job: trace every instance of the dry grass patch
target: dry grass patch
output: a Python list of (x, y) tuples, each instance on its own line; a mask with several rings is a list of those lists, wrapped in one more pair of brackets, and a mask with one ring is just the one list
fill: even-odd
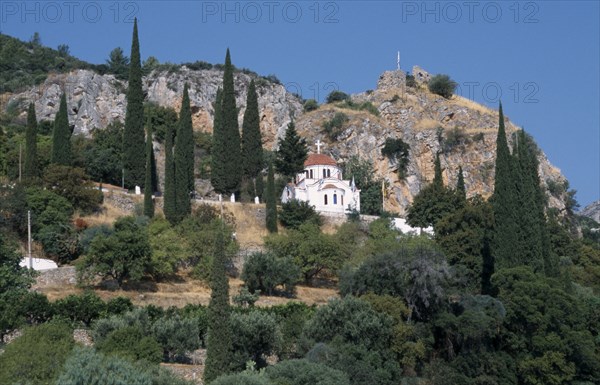
[[(188, 304), (195, 304), (208, 305), (210, 301), (210, 289), (204, 282), (193, 279), (183, 273), (178, 279), (168, 282), (160, 282), (155, 284), (150, 282), (143, 282), (137, 285), (138, 290), (112, 290), (98, 289), (94, 290), (97, 295), (105, 301), (117, 297), (128, 297), (135, 306), (143, 306), (152, 305), (167, 308), (172, 306), (183, 307)], [(268, 296), (261, 296), (255, 305), (260, 306), (269, 306), (287, 303), (291, 301), (299, 301), (311, 305), (319, 305), (326, 304), (329, 299), (338, 297), (337, 289), (330, 287), (320, 287), (298, 286), (296, 298), (291, 298)], [(40, 287), (38, 291), (46, 295), (51, 302), (67, 297), (72, 294), (81, 294), (85, 290), (74, 285)], [(238, 294), (244, 282), (237, 278), (230, 278), (229, 281), (231, 298)]]
[(423, 131), (424, 130), (429, 130), (437, 128), (442, 126), (442, 123), (430, 118), (424, 118), (419, 121), (414, 125), (414, 129)]
[(479, 112), (485, 114), (497, 115), (498, 112), (469, 99), (463, 97), (458, 95), (454, 95), (451, 100), (454, 104), (468, 108)]

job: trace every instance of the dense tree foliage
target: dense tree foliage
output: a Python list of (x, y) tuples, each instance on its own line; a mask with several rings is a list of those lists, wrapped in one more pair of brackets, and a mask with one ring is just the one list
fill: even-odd
[(83, 273), (94, 275), (97, 274), (105, 278), (109, 277), (116, 280), (120, 287), (125, 280), (135, 281), (141, 279), (150, 264), (151, 250), (146, 229), (132, 217), (122, 217), (114, 224), (114, 233), (107, 236), (100, 234), (92, 241), (89, 252), (82, 264)]
[(323, 271), (334, 271), (341, 267), (344, 256), (338, 241), (334, 236), (322, 233), (317, 225), (310, 223), (302, 224), (298, 229), (291, 230), (284, 234), (273, 234), (266, 238), (265, 244), (268, 250), (272, 252), (279, 258), (291, 257), (295, 264), (299, 267), (305, 282), (308, 283)]
[(249, 291), (253, 293), (257, 291), (269, 295), (273, 295), (279, 286), (282, 294), (293, 294), (300, 275), (299, 269), (289, 257), (279, 258), (269, 253), (258, 252), (249, 256), (244, 264), (241, 277)]
[(59, 374), (64, 363), (73, 348), (74, 344), (71, 327), (63, 323), (48, 323), (25, 330), (22, 336), (6, 347), (5, 352), (0, 355), (0, 383), (6, 384), (25, 383), (36, 385), (44, 385), (54, 383)]
[(447, 99), (451, 98), (458, 84), (447, 75), (443, 74), (439, 74), (434, 76), (429, 80), (428, 85), (428, 89), (433, 93), (441, 96)]
[(298, 229), (303, 223), (312, 223), (317, 225), (321, 225), (322, 219), (313, 206), (312, 206), (307, 202), (293, 199), (281, 205), (282, 208), (278, 215), (280, 222), (284, 227), (292, 229)]

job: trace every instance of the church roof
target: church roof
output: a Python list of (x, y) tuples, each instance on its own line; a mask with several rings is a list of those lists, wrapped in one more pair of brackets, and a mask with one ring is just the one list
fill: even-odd
[(324, 186), (323, 189), (337, 189), (340, 188), (332, 184), (328, 184)]
[(328, 156), (324, 154), (310, 154), (304, 163), (305, 168), (306, 167), (318, 165), (322, 165), (337, 166), (337, 164), (335, 160), (329, 156)]

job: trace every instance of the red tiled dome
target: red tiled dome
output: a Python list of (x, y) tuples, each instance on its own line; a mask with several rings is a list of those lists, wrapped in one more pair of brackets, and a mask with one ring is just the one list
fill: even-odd
[(310, 154), (304, 163), (305, 168), (306, 167), (318, 165), (322, 165), (337, 166), (337, 164), (335, 160), (329, 156), (322, 154)]

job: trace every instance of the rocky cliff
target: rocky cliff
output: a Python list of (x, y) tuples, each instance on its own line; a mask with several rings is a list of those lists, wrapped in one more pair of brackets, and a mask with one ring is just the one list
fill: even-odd
[[(495, 143), (498, 126), (498, 112), (456, 95), (449, 100), (430, 93), (425, 85), (430, 74), (416, 66), (413, 71), (414, 81), (407, 86), (407, 74), (401, 71), (388, 71), (380, 76), (375, 90), (351, 96), (354, 103), (370, 103), (377, 109), (378, 114), (330, 105), (323, 105), (315, 111), (303, 113), (301, 102), (297, 97), (287, 92), (284, 86), (260, 79), (257, 84), (264, 147), (271, 149), (276, 148), (277, 138), (283, 135), (291, 115), (295, 115), (297, 129), (311, 144), (319, 139), (327, 144), (324, 150), (342, 163), (354, 155), (372, 161), (378, 177), (386, 181), (386, 210), (403, 214), (421, 188), (433, 178), (433, 160), (436, 152), (441, 152), (444, 181), (451, 186), (455, 184), (459, 165), (463, 168), (468, 195), (481, 194), (487, 198), (493, 191)], [(41, 120), (54, 118), (62, 89), (66, 89), (69, 96), (69, 118), (77, 133), (88, 135), (95, 128), (103, 128), (115, 120), (124, 121), (126, 103), (125, 94), (127, 84), (116, 79), (111, 75), (100, 75), (88, 70), (78, 70), (68, 74), (52, 75), (41, 85), (10, 98), (23, 104), (35, 101), (37, 117)], [(184, 82), (189, 82), (194, 126), (195, 130), (211, 132), (213, 115), (212, 103), (222, 80), (222, 72), (216, 69), (193, 71), (184, 66), (173, 72), (153, 72), (144, 78), (145, 100), (179, 109)], [(399, 178), (396, 165), (380, 154), (386, 138), (399, 138), (410, 145), (409, 163), (404, 178)], [(330, 140), (321, 127), (322, 123), (332, 118), (337, 112), (342, 112), (348, 117), (334, 143)], [(246, 90), (252, 76), (237, 71), (235, 78), (240, 125), (245, 107)], [(563, 184), (565, 179), (540, 150), (540, 178), (544, 184), (548, 180)], [(550, 206), (564, 210), (564, 197), (548, 195)], [(506, 126), (509, 136), (519, 128), (506, 117)]]
[(579, 214), (590, 218), (599, 223), (600, 223), (600, 200), (599, 200), (590, 204), (581, 210)]
[[(58, 108), (60, 96), (65, 89), (68, 97), (69, 122), (74, 126), (74, 133), (89, 136), (92, 130), (96, 128), (102, 129), (114, 120), (124, 122), (127, 102), (125, 93), (127, 88), (127, 83), (116, 79), (113, 75), (100, 75), (90, 70), (79, 70), (64, 74), (51, 74), (45, 82), (22, 93), (10, 96), (7, 105), (16, 102), (25, 107), (30, 101), (34, 101), (38, 120), (53, 120)], [(173, 108), (179, 111), (185, 81), (189, 84), (194, 126), (194, 130), (212, 132), (213, 104), (217, 90), (222, 84), (223, 72), (217, 69), (192, 71), (183, 66), (175, 71), (154, 71), (142, 79), (146, 101)], [(257, 85), (261, 115), (261, 122), (265, 143), (275, 142), (275, 137), (282, 134), (290, 120), (290, 115), (294, 115), (301, 111), (301, 103), (299, 99), (286, 91), (284, 86), (258, 78)], [(239, 109), (240, 127), (245, 108), (247, 88), (252, 77), (242, 72), (236, 72), (235, 76), (236, 102)]]

